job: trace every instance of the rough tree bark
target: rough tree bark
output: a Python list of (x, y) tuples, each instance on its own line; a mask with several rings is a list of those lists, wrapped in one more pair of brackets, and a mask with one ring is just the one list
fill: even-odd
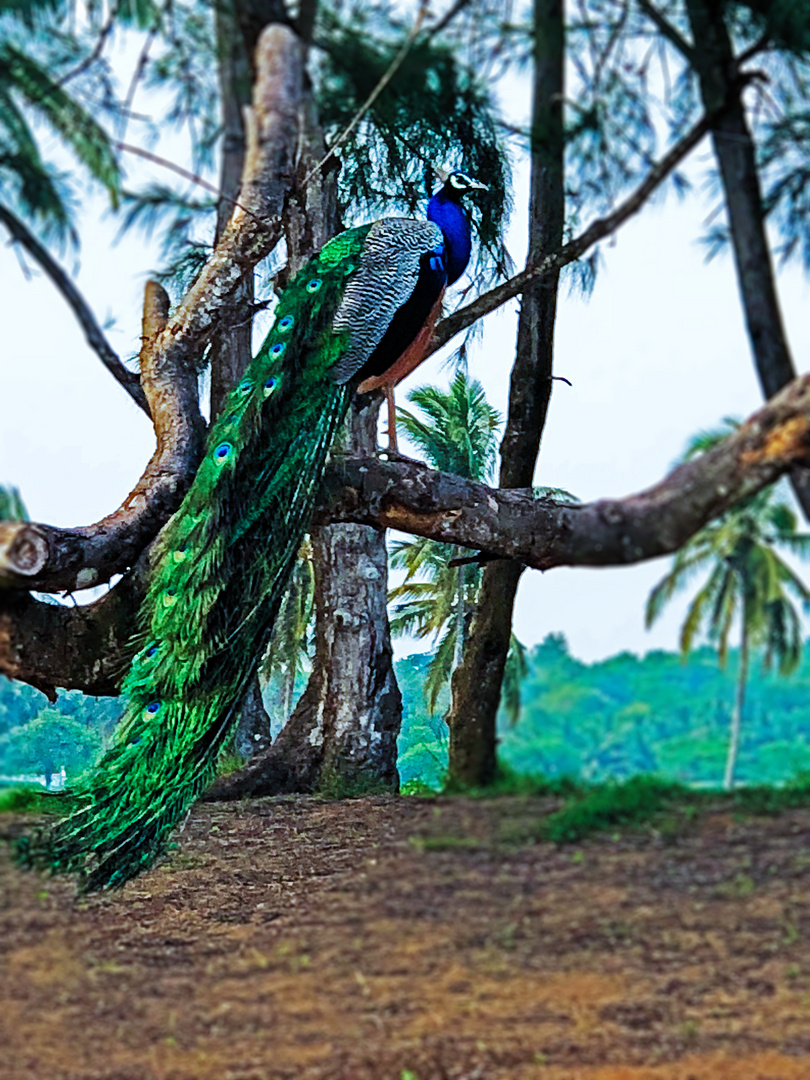
[[(387, 609), (387, 551), (384, 531), (353, 523), (315, 527), (311, 534), (315, 580), (315, 655), (309, 683), (293, 714), (272, 746), (255, 757), (246, 768), (214, 786), (212, 796), (222, 798), (293, 791), (309, 791), (337, 780), (352, 787), (372, 782), (397, 790), (396, 742), (401, 720), (401, 698), (395, 679)], [(325, 146), (311, 98), (305, 107), (297, 175), (284, 215), (289, 257), (283, 278), (287, 279), (340, 228), (336, 178), (331, 170), (317, 184), (302, 185), (324, 156)], [(358, 457), (376, 452), (379, 396), (365, 395), (356, 398), (347, 423), (344, 452)]]
[[(770, 398), (796, 377), (796, 372), (785, 333), (765, 228), (765, 219), (754, 144), (746, 117), (742, 96), (745, 83), (740, 76), (725, 18), (729, 6), (726, 0), (687, 0), (686, 5), (693, 41), (687, 56), (698, 76), (701, 96), (707, 115), (712, 116), (711, 137), (723, 187), (738, 285), (756, 368), (765, 399)], [(798, 468), (790, 478), (806, 518), (810, 521), (810, 471)]]
[[(509, 649), (514, 602), (523, 565), (514, 561), (497, 561), (485, 566), (479, 596), (462, 662), (452, 674), (452, 704), (446, 719), (450, 730), (449, 781), (459, 785), (486, 785), (493, 780), (496, 768), (496, 721), (507, 654)], [(561, 0), (534, 0), (534, 80), (532, 109), (530, 223), (528, 265), (535, 265), (562, 245), (564, 219), (563, 126), (564, 31)], [(551, 393), (554, 330), (559, 269), (528, 286), (523, 295), (519, 319), (516, 358), (512, 372), (507, 422), (501, 449), (500, 488), (530, 488)]]

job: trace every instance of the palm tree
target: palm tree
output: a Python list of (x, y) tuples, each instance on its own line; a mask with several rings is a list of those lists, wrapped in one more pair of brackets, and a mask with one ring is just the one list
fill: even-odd
[[(55, 72), (49, 57), (36, 56), (27, 46), (31, 41), (55, 40), (64, 45), (67, 36), (53, 24), (45, 35), (35, 33), (41, 21), (53, 16), (58, 5), (46, 0), (28, 0), (15, 10), (13, 4), (0, 23), (0, 219), (15, 239), (21, 242), (31, 235), (26, 221), (40, 234), (57, 240), (76, 239), (72, 226), (70, 198), (61, 175), (43, 157), (33, 123), (41, 120), (89, 176), (106, 188), (113, 206), (117, 205), (122, 180), (111, 140), (91, 113), (64, 85), (66, 73)], [(28, 242), (29, 252), (36, 244)]]
[(0, 521), (19, 521), (28, 520), (28, 513), (19, 491), (15, 486), (5, 486), (0, 484)]
[[(733, 788), (752, 649), (761, 648), (766, 669), (776, 660), (780, 673), (787, 674), (798, 666), (802, 648), (802, 625), (795, 601), (805, 608), (810, 602), (810, 591), (779, 554), (778, 548), (806, 558), (810, 552), (810, 535), (797, 532), (797, 517), (784, 497), (784, 489), (778, 484), (733, 507), (694, 536), (675, 556), (670, 571), (653, 589), (647, 601), (645, 621), (651, 627), (671, 599), (703, 571), (709, 574), (689, 605), (680, 633), (680, 650), (685, 659), (699, 633), (704, 632), (717, 649), (720, 666), (725, 666), (732, 629), (739, 625), (739, 664), (723, 785), (727, 791)], [(740, 424), (735, 420), (727, 418), (722, 429), (700, 434), (689, 445), (683, 459), (688, 461), (718, 443)]]
[(283, 724), (289, 718), (292, 708), (296, 676), (309, 668), (308, 638), (313, 616), (315, 586), (313, 556), (310, 538), (306, 537), (299, 550), (288, 588), (282, 601), (271, 638), (261, 664), (260, 673), (263, 681), (275, 680), (281, 691), (279, 713)]
[[(480, 564), (460, 561), (465, 549), (427, 539), (418, 538), (392, 544), (391, 566), (406, 570), (405, 580), (388, 594), (397, 603), (390, 618), (393, 635), (411, 633), (418, 637), (436, 636), (437, 644), (426, 678), (425, 695), (432, 712), (442, 687), (447, 684), (455, 667), (460, 663), (481, 576)], [(433, 467), (485, 483), (493, 477), (496, 455), (496, 434), (501, 421), (498, 412), (487, 403), (482, 385), (459, 371), (447, 392), (433, 386), (418, 387), (407, 399), (421, 410), (421, 416), (404, 409), (398, 410), (398, 418), (411, 440)], [(525, 650), (513, 634), (505, 681), (504, 703), (514, 721), (520, 711), (519, 684), (526, 667)]]

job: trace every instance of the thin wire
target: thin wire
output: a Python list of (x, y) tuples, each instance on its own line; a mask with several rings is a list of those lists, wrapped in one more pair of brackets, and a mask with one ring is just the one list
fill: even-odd
[[(116, 149), (139, 156), (155, 164), (172, 171), (195, 184), (203, 187), (220, 198), (220, 190), (198, 175), (191, 172), (176, 164), (149, 151), (127, 143), (115, 142)], [(240, 206), (235, 201), (234, 206)]]

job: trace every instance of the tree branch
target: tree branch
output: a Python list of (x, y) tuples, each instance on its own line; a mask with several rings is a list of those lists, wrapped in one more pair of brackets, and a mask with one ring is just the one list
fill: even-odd
[(428, 355), (441, 348), (456, 335), (522, 292), (532, 282), (557, 269), (564, 267), (579, 258), (593, 245), (613, 232), (638, 212), (663, 181), (691, 151), (709, 130), (713, 117), (704, 116), (652, 169), (635, 191), (610, 214), (594, 222), (580, 235), (535, 265), (530, 265), (507, 281), (483, 294), (475, 300), (449, 315), (438, 323)]
[[(723, 443), (677, 469), (655, 486), (626, 498), (571, 506), (535, 498), (530, 490), (494, 489), (414, 463), (336, 458), (326, 472), (315, 516), (315, 525), (347, 521), (386, 528), (396, 528), (483, 552), (489, 558), (515, 559), (542, 571), (558, 566), (616, 566), (637, 562), (676, 551), (707, 522), (810, 459), (810, 377), (795, 380)], [(55, 686), (73, 687), (89, 693), (114, 693), (126, 668), (128, 643), (134, 629), (134, 618), (147, 575), (149, 555), (146, 551), (131, 572), (95, 604), (74, 608), (39, 601), (24, 593), (5, 592), (0, 607), (0, 672), (52, 693)]]
[(20, 244), (41, 267), (71, 308), (83, 330), (88, 343), (98, 356), (103, 364), (141, 409), (149, 415), (149, 407), (137, 374), (127, 369), (110, 345), (85, 299), (65, 272), (48, 251), (21, 221), (0, 203), (0, 219), (16, 242)]
[(293, 177), (298, 136), (298, 115), (303, 95), (303, 70), (302, 47), (294, 32), (285, 26), (274, 24), (263, 30), (256, 52), (257, 78), (254, 88), (253, 105), (246, 115), (248, 146), (239, 197), (229, 221), (204, 269), (189, 290), (155, 345), (169, 357), (198, 358), (215, 328), (220, 324), (246, 269), (253, 267), (273, 249), (281, 235), (284, 199)]
[(404, 531), (485, 552), (489, 556), (518, 560), (531, 567), (545, 571), (557, 566), (614, 566), (638, 562), (676, 551), (710, 520), (810, 459), (810, 375), (795, 380), (718, 447), (679, 467), (658, 484), (638, 494), (615, 500), (603, 500), (581, 505), (561, 505), (549, 500), (537, 499), (526, 489), (494, 489), (449, 474), (437, 473), (420, 464), (371, 460), (336, 460), (327, 471), (316, 514), (317, 522), (349, 521)]
[(146, 586), (148, 555), (144, 554), (135, 568), (112, 589), (91, 605), (73, 606), (39, 600), (24, 592), (5, 592), (0, 597), (0, 673), (25, 682), (41, 690), (53, 701), (58, 687), (73, 688), (95, 696), (117, 694), (120, 681), (129, 666), (131, 640), (136, 630), (136, 615)]
[(684, 57), (688, 62), (692, 64), (693, 56), (692, 48), (686, 40), (679, 32), (661, 13), (649, 0), (638, 0), (639, 7), (651, 20), (659, 31)]

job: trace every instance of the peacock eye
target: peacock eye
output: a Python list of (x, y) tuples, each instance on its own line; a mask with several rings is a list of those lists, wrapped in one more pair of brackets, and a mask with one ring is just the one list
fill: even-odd
[(182, 548), (178, 549), (173, 552), (173, 559), (176, 563), (180, 563), (186, 560), (188, 550), (186, 546)]
[(177, 598), (175, 590), (171, 589), (166, 589), (162, 598), (163, 605), (166, 607), (171, 607), (175, 603)]
[(250, 380), (243, 380), (238, 386), (238, 393), (243, 396), (249, 394), (252, 389), (252, 384)]
[(233, 452), (233, 445), (227, 442), (223, 442), (217, 446), (214, 452), (214, 461), (218, 464), (224, 464), (229, 459)]
[(161, 709), (161, 701), (154, 701), (148, 704), (144, 710), (144, 717), (150, 717), (155, 716)]
[(282, 318), (278, 323), (277, 327), (278, 331), (284, 333), (290, 330), (294, 324), (294, 318), (290, 314)]
[(265, 398), (269, 396), (275, 388), (277, 384), (277, 380), (273, 377), (269, 377), (265, 382), (263, 388), (264, 396)]
[(151, 658), (157, 654), (158, 650), (158, 645), (152, 645), (146, 650), (145, 655), (147, 658)]
[(322, 285), (322, 280), (314, 278), (307, 283), (306, 288), (309, 293), (315, 293), (320, 289)]
[(287, 346), (283, 343), (278, 343), (270, 349), (270, 356), (275, 359), (279, 358), (284, 352)]

